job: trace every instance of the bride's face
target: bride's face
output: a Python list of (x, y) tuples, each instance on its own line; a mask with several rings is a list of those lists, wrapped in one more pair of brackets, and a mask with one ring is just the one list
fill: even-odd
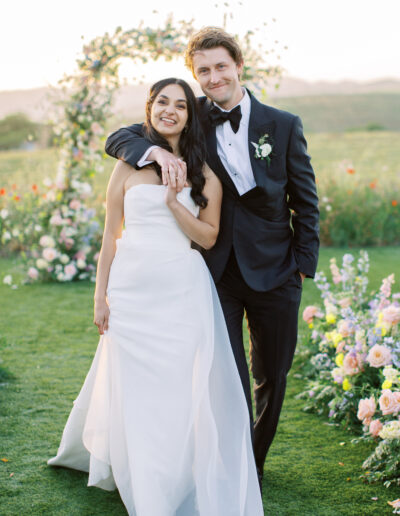
[(174, 84), (170, 84), (161, 90), (155, 99), (151, 108), (151, 124), (157, 132), (166, 138), (173, 136), (177, 136), (181, 134), (187, 122), (188, 118), (187, 100), (183, 89), (180, 85)]

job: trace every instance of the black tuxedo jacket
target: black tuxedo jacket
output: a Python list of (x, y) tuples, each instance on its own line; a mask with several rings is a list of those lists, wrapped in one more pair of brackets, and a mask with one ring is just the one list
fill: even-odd
[[(282, 285), (297, 269), (311, 278), (315, 274), (319, 249), (318, 224), (319, 213), (314, 173), (311, 166), (300, 118), (291, 114), (262, 104), (251, 95), (251, 108), (248, 137), (250, 158), (256, 187), (240, 196), (217, 153), (216, 129), (209, 124), (208, 113), (212, 104), (205, 96), (198, 99), (199, 115), (206, 138), (208, 154), (207, 163), (220, 179), (223, 185), (220, 231), (216, 244), (212, 249), (202, 252), (216, 284), (221, 278), (233, 246), (240, 270), (246, 283), (255, 291), (267, 291)], [(106, 152), (113, 157), (122, 159), (138, 169), (137, 163), (152, 144), (143, 137), (142, 124), (136, 124), (112, 133), (106, 143)], [(257, 143), (266, 132), (273, 147), (270, 161), (257, 159), (251, 142)]]

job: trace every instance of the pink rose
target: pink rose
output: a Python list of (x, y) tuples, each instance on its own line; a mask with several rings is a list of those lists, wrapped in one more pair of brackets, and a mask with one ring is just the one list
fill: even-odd
[(376, 368), (391, 364), (391, 353), (390, 349), (385, 346), (376, 344), (370, 349), (366, 360), (368, 361), (371, 366)]
[(357, 418), (362, 421), (363, 420), (367, 418), (372, 418), (376, 410), (376, 403), (373, 397), (371, 396), (370, 398), (364, 399), (360, 399), (358, 407)]
[(368, 418), (365, 418), (362, 422), (363, 425), (367, 427), (369, 427), (370, 423), (371, 423), (372, 419), (371, 417), (366, 417)]
[(42, 253), (43, 258), (48, 261), (51, 262), (57, 257), (57, 252), (54, 248), (50, 247), (49, 248), (45, 248)]
[(354, 333), (354, 328), (350, 321), (344, 319), (339, 322), (338, 327), (338, 331), (343, 337), (347, 337), (353, 333)]
[(86, 255), (84, 251), (82, 250), (80, 250), (75, 254), (74, 259), (79, 260), (84, 260), (86, 259)]
[(388, 323), (392, 325), (397, 325), (400, 321), (400, 307), (393, 304), (391, 304), (383, 310), (382, 315), (383, 313), (383, 321)]
[(81, 204), (79, 200), (75, 199), (74, 199), (70, 201), (69, 206), (72, 209), (76, 210), (80, 208)]
[(64, 272), (67, 277), (72, 278), (77, 272), (77, 270), (74, 264), (71, 263), (71, 264), (66, 265), (64, 268)]
[(341, 308), (346, 308), (350, 306), (352, 302), (352, 299), (349, 297), (345, 297), (347, 298), (340, 299), (338, 302), (338, 303)]
[(399, 410), (399, 401), (394, 395), (390, 389), (384, 389), (379, 399), (379, 405), (383, 415), (393, 414)]
[(376, 420), (372, 420), (369, 425), (369, 430), (370, 434), (374, 436), (374, 437), (378, 437), (379, 435), (380, 430), (383, 428), (383, 424), (381, 423), (379, 419), (374, 419)]
[(308, 324), (312, 323), (313, 319), (319, 311), (318, 307), (317, 307), (310, 305), (305, 308), (303, 312), (303, 320)]
[(342, 352), (344, 348), (346, 343), (345, 342), (343, 339), (341, 342), (340, 341), (336, 347), (336, 353), (340, 353)]
[(27, 273), (30, 278), (35, 280), (37, 279), (39, 275), (39, 271), (35, 268), (34, 267), (30, 267)]
[(343, 363), (343, 369), (346, 375), (353, 375), (359, 373), (361, 369), (360, 366), (360, 362), (361, 362), (358, 356), (350, 353), (347, 353), (344, 358)]

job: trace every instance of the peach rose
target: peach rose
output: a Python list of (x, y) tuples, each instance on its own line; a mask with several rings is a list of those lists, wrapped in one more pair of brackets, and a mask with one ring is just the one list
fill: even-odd
[(398, 401), (390, 389), (384, 389), (379, 399), (379, 405), (383, 415), (387, 415), (392, 414), (399, 410), (399, 403)]
[(393, 396), (396, 402), (396, 406), (394, 412), (396, 413), (400, 412), (400, 392), (398, 391), (394, 392), (393, 391)]
[(347, 337), (353, 333), (354, 333), (354, 328), (350, 321), (344, 319), (340, 321), (338, 325), (338, 330), (340, 334), (344, 337)]
[(372, 418), (376, 410), (376, 403), (373, 397), (372, 396), (369, 398), (365, 399), (361, 399), (359, 402), (358, 408), (357, 417), (359, 420), (364, 420), (367, 418)]
[(50, 262), (54, 260), (57, 256), (57, 252), (54, 248), (50, 247), (43, 249), (42, 255), (44, 259)]
[(357, 356), (358, 355), (350, 354), (352, 353), (347, 353), (344, 358), (343, 363), (343, 368), (346, 375), (352, 375), (356, 374), (360, 372), (360, 362)]
[(385, 346), (376, 344), (369, 351), (367, 358), (367, 360), (371, 366), (376, 368), (381, 367), (386, 365), (390, 365), (391, 361), (391, 353), (390, 349)]
[(341, 308), (346, 308), (350, 306), (352, 302), (352, 299), (349, 297), (345, 297), (347, 298), (340, 299), (338, 302), (338, 303)]
[(379, 419), (374, 419), (376, 420), (372, 420), (369, 425), (369, 430), (370, 434), (374, 436), (374, 437), (378, 437), (381, 430), (383, 426)]
[(310, 305), (305, 308), (303, 312), (303, 320), (308, 324), (312, 323), (313, 319), (319, 311), (318, 307), (317, 307)]
[(397, 325), (400, 321), (400, 307), (398, 307), (392, 304), (393, 305), (390, 305), (382, 311), (383, 317), (383, 321), (392, 325)]

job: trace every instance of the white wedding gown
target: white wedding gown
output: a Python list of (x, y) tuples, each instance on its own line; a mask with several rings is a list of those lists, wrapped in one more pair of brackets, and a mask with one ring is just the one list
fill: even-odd
[[(48, 461), (50, 465), (67, 467), (89, 472), (88, 485), (110, 490), (117, 488), (129, 514), (136, 516), (263, 516), (263, 510), (250, 437), (248, 410), (232, 352), (222, 311), (213, 281), (203, 259), (198, 251), (191, 249), (191, 242), (181, 230), (164, 201), (166, 187), (161, 185), (142, 184), (130, 187), (125, 196), (125, 230), (121, 239), (117, 241), (117, 251), (111, 267), (108, 288), (110, 311), (109, 330), (101, 337), (92, 365), (68, 419), (57, 455)], [(184, 188), (177, 199), (197, 217), (198, 209), (190, 195), (190, 188)]]

